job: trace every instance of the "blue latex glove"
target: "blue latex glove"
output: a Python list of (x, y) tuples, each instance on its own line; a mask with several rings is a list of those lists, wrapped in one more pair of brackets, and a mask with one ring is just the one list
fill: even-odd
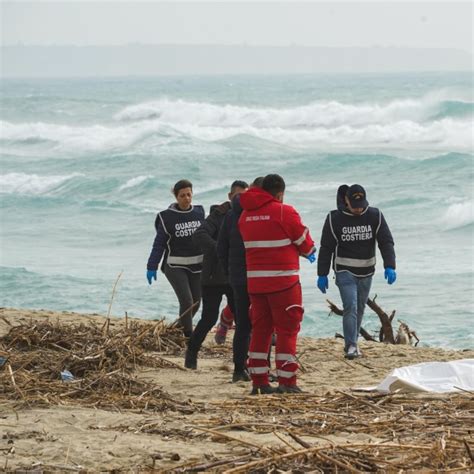
[(327, 289), (328, 289), (328, 277), (326, 276), (319, 276), (317, 280), (317, 286), (321, 292), (325, 294)]
[(388, 284), (390, 285), (394, 283), (396, 280), (396, 272), (393, 268), (387, 267), (385, 270), (384, 275), (385, 279), (386, 279)]
[(146, 277), (150, 286), (152, 283), (152, 279), (157, 280), (157, 271), (155, 270), (147, 270)]
[(308, 256), (305, 256), (305, 257), (311, 264), (315, 262), (316, 260), (316, 252), (314, 252)]

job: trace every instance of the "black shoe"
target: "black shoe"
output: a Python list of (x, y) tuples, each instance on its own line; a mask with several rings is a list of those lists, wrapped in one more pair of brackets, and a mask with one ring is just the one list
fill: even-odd
[(292, 394), (304, 393), (304, 392), (301, 388), (296, 385), (279, 385), (277, 389), (276, 388), (277, 393), (294, 393)]
[(187, 349), (185, 355), (185, 359), (184, 366), (189, 369), (193, 369), (193, 370), (197, 369), (197, 353), (192, 351), (189, 349)]
[(235, 371), (234, 371), (232, 379), (233, 384), (234, 383), (238, 382), (243, 381), (247, 382), (251, 380), (250, 376), (247, 370), (243, 369), (245, 370)]
[(252, 390), (250, 394), (251, 395), (255, 395), (272, 394), (276, 392), (276, 388), (273, 387), (269, 385), (262, 385), (260, 386), (253, 386)]
[(278, 382), (278, 376), (272, 373), (269, 373), (269, 381), (270, 383), (274, 382)]

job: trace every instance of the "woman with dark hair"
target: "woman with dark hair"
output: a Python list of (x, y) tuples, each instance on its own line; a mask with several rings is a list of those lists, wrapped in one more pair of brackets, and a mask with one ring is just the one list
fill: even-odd
[(192, 237), (196, 229), (200, 227), (205, 217), (204, 207), (192, 204), (193, 191), (191, 182), (187, 180), (180, 180), (174, 186), (172, 191), (176, 200), (165, 210), (158, 213), (155, 222), (156, 235), (147, 265), (147, 279), (150, 286), (157, 277), (157, 269), (162, 259), (161, 269), (170, 283), (179, 301), (179, 313), (178, 324), (183, 330), (184, 335), (188, 337), (193, 333), (192, 318), (198, 310), (201, 296), (201, 288), (200, 275), (202, 267), (203, 256), (201, 251), (193, 242)]

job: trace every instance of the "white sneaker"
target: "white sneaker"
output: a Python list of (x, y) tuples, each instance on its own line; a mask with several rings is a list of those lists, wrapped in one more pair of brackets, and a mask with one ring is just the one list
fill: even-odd
[(360, 354), (356, 345), (350, 345), (345, 356), (346, 359), (352, 360), (358, 357), (360, 357)]

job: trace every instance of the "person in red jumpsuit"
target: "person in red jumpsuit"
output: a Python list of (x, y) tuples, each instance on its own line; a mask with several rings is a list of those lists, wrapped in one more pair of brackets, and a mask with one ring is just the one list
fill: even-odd
[[(299, 257), (303, 256), (314, 262), (316, 250), (308, 229), (304, 226), (298, 213), (292, 206), (283, 203), (285, 183), (282, 177), (276, 174), (270, 174), (265, 177), (261, 188), (252, 188), (241, 195), (242, 214), (239, 220), (239, 229), (244, 242), (246, 257), (248, 290), (250, 294), (252, 331), (249, 350), (248, 369), (252, 379), (253, 386), (251, 394), (284, 393), (297, 393), (301, 391), (296, 382), (296, 374), (298, 366), (296, 356), (296, 343), (303, 315), (302, 295), (299, 277)], [(275, 389), (269, 383), (269, 370), (267, 358), (273, 331), (277, 334), (275, 355), (279, 387)]]

